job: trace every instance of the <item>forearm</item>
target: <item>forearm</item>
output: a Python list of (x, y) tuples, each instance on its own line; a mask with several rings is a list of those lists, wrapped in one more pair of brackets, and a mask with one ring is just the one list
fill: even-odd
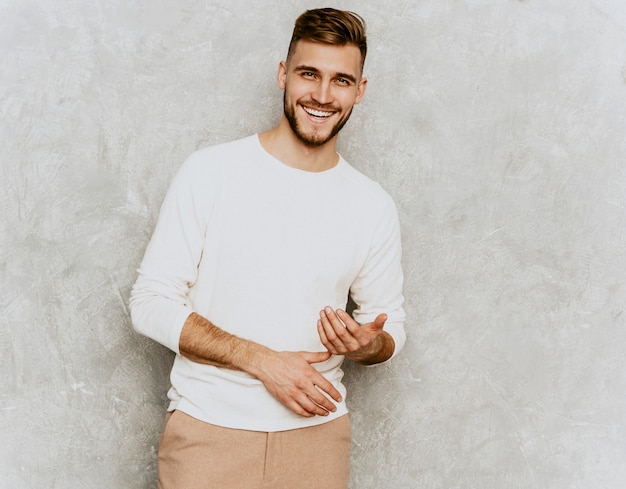
[(326, 352), (311, 353), (307, 352), (278, 352), (257, 343), (234, 336), (224, 331), (205, 318), (192, 312), (185, 321), (180, 337), (179, 348), (181, 355), (195, 362), (225, 368), (243, 371), (259, 379), (273, 396), (285, 406), (301, 416), (310, 417), (316, 415), (326, 416), (337, 409), (332, 401), (341, 402), (341, 396), (337, 389), (314, 368), (309, 364), (326, 361), (330, 355)]
[(264, 354), (268, 354), (271, 350), (264, 346), (238, 337), (228, 333), (213, 324), (207, 319), (196, 313), (191, 313), (184, 323), (179, 342), (179, 352), (185, 357), (195, 362), (230, 369), (244, 371), (258, 377), (259, 364), (259, 357)]
[(363, 365), (373, 365), (385, 362), (393, 356), (395, 349), (395, 343), (391, 335), (385, 331), (381, 331), (374, 341), (364, 348), (362, 350), (346, 354), (346, 357), (353, 361)]

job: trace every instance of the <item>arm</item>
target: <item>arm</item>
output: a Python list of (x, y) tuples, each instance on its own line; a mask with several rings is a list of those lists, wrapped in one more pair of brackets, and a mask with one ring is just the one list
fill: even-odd
[(406, 338), (404, 328), (405, 313), (402, 306), (404, 300), (402, 292), (403, 276), (401, 265), (401, 252), (400, 229), (396, 211), (392, 200), (388, 197), (386, 204), (381, 207), (377, 222), (373, 229), (369, 255), (351, 286), (350, 295), (357, 306), (352, 317), (343, 310), (334, 310), (327, 306), (320, 314), (318, 325), (318, 333), (323, 344), (332, 354), (344, 356), (363, 365), (372, 365), (382, 363), (392, 358), (403, 346)]
[(340, 394), (329, 381), (310, 365), (327, 360), (330, 356), (330, 352), (278, 352), (257, 343), (239, 338), (222, 330), (200, 315), (192, 312), (185, 322), (181, 333), (179, 346), (180, 354), (193, 361), (209, 365), (243, 371), (259, 379), (273, 396), (284, 405), (297, 414), (306, 417), (311, 417), (316, 415), (325, 416), (337, 409), (329, 397), (340, 403), (341, 399)]
[(317, 327), (321, 341), (331, 354), (338, 355), (344, 355), (355, 362), (365, 365), (373, 365), (387, 361), (392, 357), (395, 349), (395, 343), (391, 335), (383, 330), (384, 325), (387, 318), (387, 314), (379, 314), (373, 322), (362, 325), (358, 324), (349, 314), (342, 310), (333, 311), (331, 307), (326, 307), (320, 314)]

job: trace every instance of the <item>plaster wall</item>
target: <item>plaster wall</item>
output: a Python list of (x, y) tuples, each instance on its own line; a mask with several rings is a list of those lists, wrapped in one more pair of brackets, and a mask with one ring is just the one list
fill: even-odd
[[(621, 0), (380, 0), (375, 2), (337, 1), (333, 6), (355, 10), (368, 20), (370, 49), (366, 66), (369, 90), (341, 135), (340, 151), (358, 168), (380, 182), (396, 199), (402, 223), (409, 337), (406, 349), (388, 365), (371, 369), (347, 366), (354, 434), (352, 489), (514, 489), (620, 489), (626, 481), (626, 253), (626, 4)], [(277, 64), (284, 56), (293, 21), (301, 11), (318, 5), (310, 1), (168, 0), (0, 0), (0, 434), (0, 488), (101, 488), (146, 489), (155, 486), (156, 455), (172, 356), (168, 351), (131, 331), (126, 301), (167, 185), (184, 158), (197, 148), (267, 129), (279, 120), (282, 98), (274, 82)]]

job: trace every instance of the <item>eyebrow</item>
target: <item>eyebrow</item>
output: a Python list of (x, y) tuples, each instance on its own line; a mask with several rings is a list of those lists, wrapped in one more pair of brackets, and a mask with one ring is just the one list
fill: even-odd
[[(302, 65), (298, 65), (293, 71), (300, 72), (310, 72), (319, 74), (320, 70), (314, 67), (310, 66)], [(343, 78), (348, 80), (352, 82), (352, 83), (356, 83), (357, 81), (355, 76), (347, 73), (335, 73), (334, 78)]]

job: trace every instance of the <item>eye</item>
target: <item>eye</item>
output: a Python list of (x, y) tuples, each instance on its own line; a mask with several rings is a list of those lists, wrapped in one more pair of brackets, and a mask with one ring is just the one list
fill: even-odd
[(351, 84), (350, 80), (349, 80), (345, 78), (337, 78), (336, 81), (339, 85), (348, 86)]
[(309, 79), (315, 78), (315, 73), (308, 71), (303, 71), (305, 72), (301, 72), (301, 76), (302, 76), (305, 78), (311, 78)]

